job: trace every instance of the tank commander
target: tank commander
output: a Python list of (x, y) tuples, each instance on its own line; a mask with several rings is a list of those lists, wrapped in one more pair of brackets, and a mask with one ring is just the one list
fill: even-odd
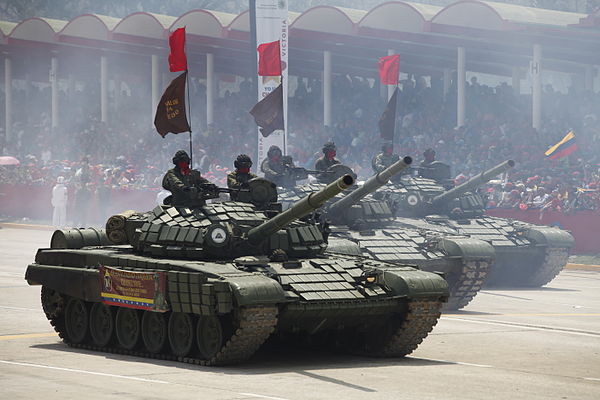
[(172, 160), (175, 167), (166, 172), (163, 178), (162, 185), (164, 189), (170, 191), (172, 195), (171, 199), (165, 199), (165, 204), (177, 206), (199, 206), (205, 203), (202, 197), (202, 193), (207, 192), (215, 192), (217, 187), (206, 179), (202, 177), (200, 172), (190, 168), (190, 156), (183, 150), (178, 150)]
[(267, 153), (267, 157), (262, 161), (260, 171), (264, 173), (266, 179), (274, 183), (278, 186), (282, 186), (285, 180), (286, 174), (286, 166), (283, 161), (282, 151), (278, 146), (272, 145), (269, 149)]
[(393, 143), (387, 142), (382, 145), (381, 149), (382, 151), (373, 158), (372, 162), (372, 166), (374, 173), (378, 173), (382, 171), (400, 159), (398, 155), (393, 153)]
[[(227, 174), (227, 184), (229, 189), (234, 189), (234, 190), (247, 188), (249, 180), (256, 178), (257, 176), (250, 172), (252, 165), (252, 160), (247, 154), (239, 154), (234, 162), (235, 170)], [(230, 193), (231, 200), (236, 201), (237, 196), (235, 192)]]
[(436, 151), (431, 148), (427, 148), (423, 153), (424, 159), (420, 164), (421, 167), (427, 167), (431, 166), (431, 164), (435, 162)]
[[(336, 156), (336, 147), (334, 142), (328, 142), (324, 144), (322, 150), (324, 155), (316, 161), (315, 166), (315, 170), (324, 172), (328, 170), (332, 165), (340, 164), (339, 160), (335, 158)], [(326, 173), (321, 173), (317, 175), (317, 180), (320, 182), (328, 182), (329, 178)]]

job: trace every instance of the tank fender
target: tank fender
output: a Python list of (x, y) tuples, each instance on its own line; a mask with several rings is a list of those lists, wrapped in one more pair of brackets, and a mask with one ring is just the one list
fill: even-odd
[(377, 283), (392, 290), (393, 294), (397, 296), (405, 296), (410, 298), (417, 297), (430, 297), (447, 298), (449, 294), (448, 284), (439, 274), (412, 269), (390, 267), (377, 269)]
[(438, 243), (436, 247), (451, 256), (463, 258), (464, 260), (488, 258), (492, 261), (495, 259), (495, 250), (491, 244), (483, 240), (471, 238), (443, 238)]
[(285, 294), (281, 285), (275, 280), (261, 274), (255, 273), (251, 274), (225, 277), (225, 281), (229, 283), (238, 306), (249, 306), (282, 303), (286, 302)]
[(101, 291), (97, 269), (77, 268), (61, 266), (52, 266), (36, 264), (31, 264), (27, 267), (25, 278), (30, 285), (42, 285), (67, 295), (87, 301), (101, 301), (100, 295)]
[(527, 229), (524, 233), (525, 237), (537, 245), (542, 245), (555, 248), (572, 248), (575, 243), (573, 236), (567, 231), (558, 228), (538, 226)]

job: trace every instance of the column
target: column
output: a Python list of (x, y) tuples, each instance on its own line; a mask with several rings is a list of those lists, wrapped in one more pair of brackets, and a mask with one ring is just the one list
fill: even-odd
[(214, 96), (215, 90), (214, 67), (214, 54), (208, 52), (206, 55), (206, 115), (206, 121), (207, 127), (213, 124), (214, 118)]
[(6, 143), (7, 145), (11, 142), (12, 126), (12, 65), (10, 57), (6, 53), (4, 62), (5, 64), (5, 133)]
[(443, 70), (443, 95), (444, 99), (445, 99), (449, 91), (451, 84), (451, 71), (448, 67)]
[(108, 102), (108, 92), (107, 61), (107, 57), (104, 55), (102, 55), (100, 61), (100, 94), (101, 116), (101, 122), (107, 122), (108, 108), (107, 110)]
[(323, 94), (324, 116), (324, 126), (331, 126), (332, 124), (332, 74), (331, 55), (331, 51), (324, 51), (323, 84)]
[(51, 58), (51, 65), (49, 77), (51, 85), (51, 125), (53, 129), (58, 127), (58, 117), (59, 119), (58, 110), (58, 61), (58, 57), (54, 54)]
[(465, 122), (465, 90), (466, 70), (466, 66), (465, 47), (458, 47), (457, 58), (457, 127), (464, 126)]
[(160, 93), (159, 90), (159, 62), (158, 55), (152, 54), (151, 57), (151, 102), (151, 123), (153, 126), (154, 117), (159, 100)]
[(540, 44), (534, 44), (533, 51), (533, 60), (531, 68), (532, 76), (532, 127), (538, 130), (541, 128), (541, 97), (542, 93), (541, 68), (542, 49)]
[(520, 71), (519, 67), (513, 67), (512, 70), (512, 85), (513, 91), (516, 96), (520, 95)]

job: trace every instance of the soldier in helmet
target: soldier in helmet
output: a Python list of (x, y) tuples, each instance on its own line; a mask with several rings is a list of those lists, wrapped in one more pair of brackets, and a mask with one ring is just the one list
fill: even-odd
[(420, 164), (421, 167), (429, 167), (435, 160), (436, 152), (432, 148), (428, 148), (423, 152), (424, 159)]
[(163, 176), (162, 187), (172, 193), (171, 205), (180, 206), (185, 206), (196, 205), (197, 200), (191, 198), (190, 193), (196, 190), (199, 192), (210, 190), (212, 188), (216, 189), (216, 186), (201, 176), (200, 172), (190, 168), (190, 156), (183, 150), (178, 150), (172, 160), (175, 167), (171, 169)]
[(282, 151), (278, 146), (272, 145), (269, 149), (267, 153), (267, 157), (262, 161), (261, 166), (261, 170), (264, 174), (266, 179), (274, 183), (278, 186), (281, 186), (286, 177), (287, 173), (286, 165), (284, 164), (283, 159)]
[(375, 173), (378, 173), (389, 167), (391, 165), (399, 160), (399, 156), (397, 154), (393, 154), (393, 143), (387, 142), (382, 145), (382, 152), (378, 154), (373, 158), (372, 163), (372, 167)]
[[(248, 181), (252, 179), (258, 177), (249, 171), (252, 165), (251, 158), (245, 154), (239, 154), (234, 162), (236, 170), (231, 172), (227, 174), (227, 180), (228, 188), (233, 189), (240, 189), (248, 187)], [(231, 198), (234, 202), (237, 197), (235, 193), (230, 193)]]
[[(335, 158), (336, 156), (336, 147), (334, 142), (328, 142), (324, 144), (322, 151), (324, 155), (316, 161), (315, 165), (315, 169), (319, 171), (327, 171), (332, 165), (340, 164), (339, 160)], [(321, 182), (325, 182), (328, 181), (328, 176), (322, 173), (317, 175), (317, 179)]]

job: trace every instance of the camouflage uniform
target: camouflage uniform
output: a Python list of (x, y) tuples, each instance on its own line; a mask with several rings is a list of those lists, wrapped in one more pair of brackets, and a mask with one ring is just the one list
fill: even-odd
[(162, 183), (163, 188), (171, 192), (173, 196), (171, 203), (173, 205), (190, 205), (190, 199), (188, 189), (193, 186), (198, 187), (201, 185), (212, 184), (208, 180), (202, 177), (199, 171), (190, 169), (188, 175), (183, 175), (177, 166), (171, 169), (164, 175)]
[(389, 167), (391, 165), (396, 162), (401, 158), (396, 154), (387, 155), (383, 152), (378, 154), (373, 158), (372, 163), (372, 167), (375, 173), (378, 173)]
[[(330, 167), (334, 165), (341, 164), (341, 163), (338, 159), (334, 158), (332, 160), (328, 160), (325, 156), (323, 156), (317, 160), (315, 164), (315, 170), (322, 171), (327, 171)], [(328, 182), (329, 180), (327, 174), (321, 173), (316, 176), (318, 181), (321, 182)]]
[(274, 183), (278, 186), (281, 186), (286, 176), (286, 169), (285, 164), (281, 161), (273, 161), (267, 157), (262, 161), (261, 166), (261, 170), (264, 174), (266, 179)]
[(233, 171), (227, 174), (227, 182), (228, 188), (233, 189), (238, 189), (247, 187), (248, 181), (252, 179), (257, 178), (257, 175), (250, 173), (244, 173), (237, 171)]

